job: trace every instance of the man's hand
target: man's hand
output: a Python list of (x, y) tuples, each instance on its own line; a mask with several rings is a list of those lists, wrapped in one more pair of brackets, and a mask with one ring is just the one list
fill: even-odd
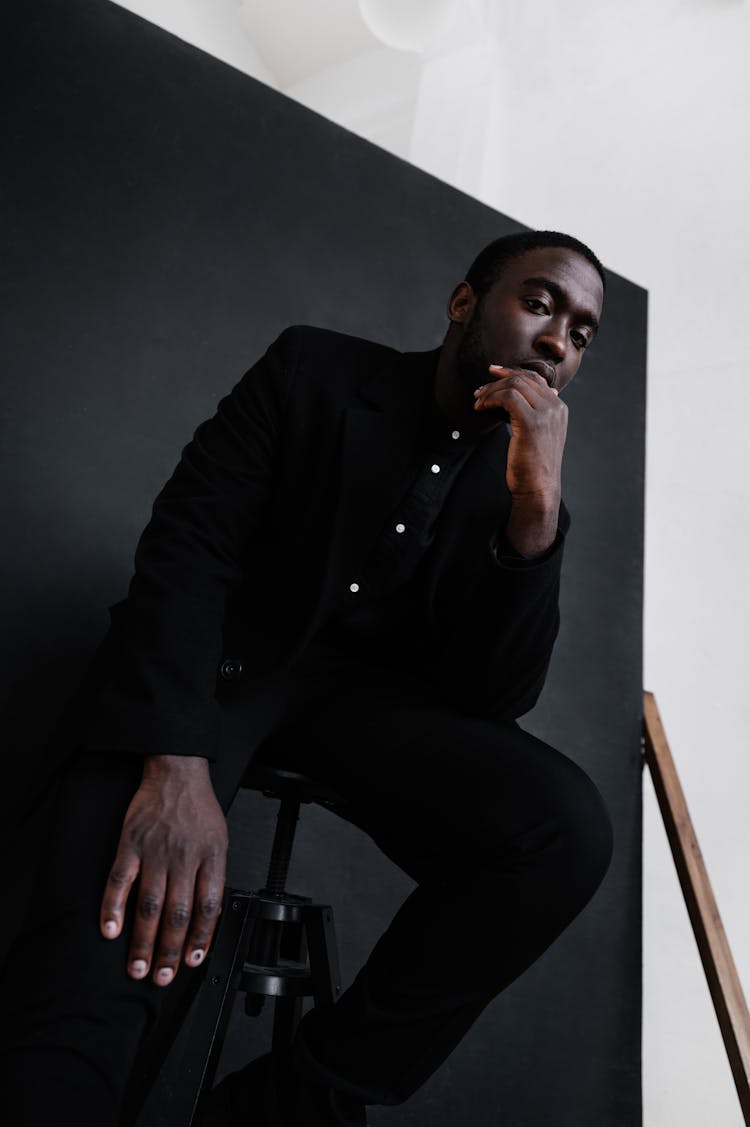
[(567, 429), (567, 408), (541, 374), (527, 369), (511, 369), (491, 364), (489, 370), (492, 380), (475, 391), (475, 411), (503, 409), (509, 417), (511, 430), (506, 477), (512, 500), (511, 515), (504, 534), (518, 552), (529, 558), (543, 554), (555, 541), (560, 501), (562, 460)]
[(166, 987), (175, 976), (183, 949), (187, 966), (198, 966), (203, 960), (214, 931), (222, 903), (228, 839), (225, 819), (212, 788), (206, 759), (196, 757), (150, 756), (145, 761), (142, 781), (126, 813), (117, 853), (107, 881), (101, 908), (100, 927), (105, 938), (117, 938), (122, 929), (127, 901), (135, 881), (139, 878), (127, 969), (132, 978), (142, 979), (153, 969), (153, 982)]

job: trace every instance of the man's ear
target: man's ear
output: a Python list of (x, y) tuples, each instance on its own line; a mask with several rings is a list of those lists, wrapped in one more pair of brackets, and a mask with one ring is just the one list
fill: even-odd
[(447, 314), (450, 321), (455, 324), (466, 324), (470, 319), (478, 300), (477, 296), (468, 282), (462, 280), (454, 289), (448, 301)]

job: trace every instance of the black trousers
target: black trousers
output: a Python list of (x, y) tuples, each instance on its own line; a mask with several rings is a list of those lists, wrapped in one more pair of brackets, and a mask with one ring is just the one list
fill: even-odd
[[(589, 778), (569, 758), (510, 723), (493, 723), (452, 711), (415, 678), (343, 659), (334, 653), (311, 653), (292, 673), (269, 681), (253, 694), (232, 685), (224, 694), (227, 735), (224, 757), (213, 773), (215, 789), (225, 809), (230, 805), (252, 750), (282, 732), (286, 763), (330, 783), (351, 803), (352, 817), (417, 884), (336, 1006), (309, 1011), (300, 1026), (301, 1062), (311, 1083), (341, 1091), (360, 1103), (396, 1104), (407, 1098), (441, 1064), (489, 1002), (541, 955), (586, 904), (605, 874), (611, 854), (611, 828), (601, 798)], [(73, 764), (60, 794), (29, 918), (6, 963), (0, 997), (5, 998), (2, 1092), (16, 1110), (14, 1124), (36, 1127), (53, 1122), (75, 1122), (81, 1127), (114, 1127), (140, 1041), (158, 1014), (164, 990), (126, 976), (127, 935), (109, 942), (98, 934), (99, 902), (127, 806), (140, 779), (138, 758), (104, 753), (83, 755)], [(476, 922), (469, 931), (459, 922), (471, 913)]]

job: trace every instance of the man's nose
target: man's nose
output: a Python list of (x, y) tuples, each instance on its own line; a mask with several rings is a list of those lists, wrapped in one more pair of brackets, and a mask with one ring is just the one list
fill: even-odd
[(536, 347), (544, 357), (560, 363), (565, 357), (568, 343), (567, 332), (562, 324), (550, 322), (536, 338)]

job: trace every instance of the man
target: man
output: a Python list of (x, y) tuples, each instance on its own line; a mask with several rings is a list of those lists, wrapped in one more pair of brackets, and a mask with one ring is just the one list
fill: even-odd
[[(515, 726), (541, 691), (557, 629), (560, 562), (569, 520), (559, 492), (567, 413), (559, 394), (573, 378), (601, 317), (605, 274), (589, 248), (553, 231), (498, 239), (480, 254), (448, 300), (448, 334), (437, 352), (402, 355), (382, 346), (317, 329), (288, 329), (199, 429), (161, 495), (139, 545), (127, 604), (115, 609), (83, 755), (64, 790), (53, 839), (69, 849), (56, 906), (44, 898), (24, 936), (26, 965), (43, 965), (50, 949), (58, 955), (54, 994), (45, 977), (22, 987), (9, 1056), (13, 1084), (37, 1084), (27, 1122), (39, 1125), (69, 1100), (80, 1124), (114, 1124), (137, 1044), (180, 966), (198, 967), (209, 949), (220, 909), (227, 839), (224, 817), (250, 756), (284, 746), (285, 762), (330, 783), (346, 798), (352, 817), (417, 884), (339, 1003), (307, 1013), (287, 1059), (264, 1058), (219, 1086), (207, 1111), (207, 1123), (270, 1123), (311, 1127), (363, 1123), (365, 1105), (401, 1103), (439, 1066), (489, 1002), (540, 955), (585, 905), (607, 869), (611, 845), (609, 822), (595, 787), (572, 761)], [(487, 909), (467, 930), (462, 921), (478, 899)], [(97, 908), (100, 932), (85, 921)]]

